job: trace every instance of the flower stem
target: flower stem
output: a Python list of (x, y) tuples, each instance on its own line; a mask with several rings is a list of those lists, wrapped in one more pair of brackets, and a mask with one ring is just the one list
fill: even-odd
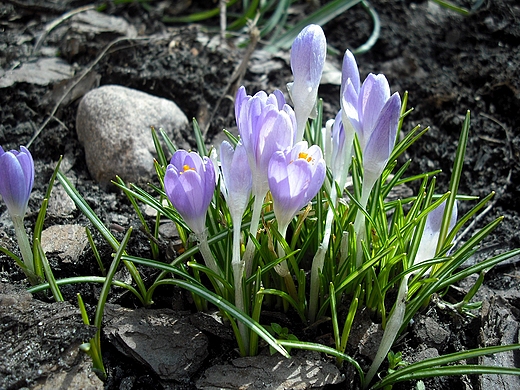
[(381, 364), (389, 352), (402, 325), (406, 309), (406, 305), (408, 290), (408, 281), (410, 274), (406, 274), (402, 279), (393, 311), (388, 319), (385, 330), (376, 355), (368, 372), (365, 378), (365, 385), (369, 384), (379, 368)]
[[(310, 291), (310, 297), (308, 317), (312, 324), (315, 320), (319, 299), (319, 273), (323, 268), (325, 256), (328, 249), (331, 235), (332, 225), (334, 214), (333, 208), (329, 207), (326, 218), (323, 240), (318, 249), (313, 259), (311, 270)], [(331, 193), (331, 204), (336, 208), (337, 198), (337, 193), (334, 187)]]
[[(263, 205), (264, 196), (260, 196), (256, 193), (253, 207), (253, 211), (251, 219), (250, 228), (250, 233), (256, 236), (258, 226), (260, 219), (261, 212)], [(245, 251), (243, 256), (243, 260), (245, 268), (245, 272), (246, 278), (250, 276), (252, 271), (252, 262), (254, 255), (255, 246), (252, 240), (248, 239)]]
[[(233, 226), (233, 243), (232, 264), (234, 280), (235, 300), (235, 305), (237, 309), (245, 313), (244, 297), (243, 284), (242, 284), (245, 266), (244, 261), (240, 257), (240, 237), (241, 233), (240, 226), (240, 221), (238, 224)], [(249, 344), (249, 336), (247, 327), (242, 322), (238, 321), (238, 325), (242, 340), (244, 346)]]
[(25, 229), (23, 221), (25, 217), (21, 216), (11, 216), (13, 223), (19, 247), (20, 251), (22, 255), (23, 261), (27, 269), (26, 275), (27, 275), (32, 285), (36, 275), (35, 274), (33, 255), (32, 247), (31, 247), (28, 236)]
[[(283, 278), (289, 294), (297, 303), (299, 300), (298, 295), (295, 284), (287, 264), (287, 260), (284, 260), (278, 264), (274, 267), (275, 271)], [(280, 242), (277, 242), (277, 250), (279, 258), (284, 257), (286, 254)], [(289, 225), (279, 226), (278, 229), (281, 236), (285, 238), (288, 226)]]
[(199, 243), (199, 250), (203, 257), (206, 266), (214, 272), (215, 274), (220, 275), (220, 270), (210, 249), (207, 238), (207, 232), (206, 230), (201, 233), (196, 235), (197, 239)]
[[(357, 243), (356, 250), (356, 267), (358, 268), (362, 266), (363, 253), (361, 243), (363, 241), (366, 239), (365, 216), (361, 210), (361, 209), (358, 209), (355, 220), (354, 225), (354, 230), (356, 234), (356, 239)], [(374, 185), (377, 180), (377, 177), (373, 177), (376, 175), (369, 175), (366, 171), (365, 173), (362, 188), (362, 195), (359, 203), (363, 209), (366, 209), (369, 197)]]

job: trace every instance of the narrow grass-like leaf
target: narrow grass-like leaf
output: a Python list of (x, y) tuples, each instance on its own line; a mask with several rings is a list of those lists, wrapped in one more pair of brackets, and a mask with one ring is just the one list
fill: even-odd
[[(110, 231), (103, 223), (90, 207), (84, 199), (66, 177), (61, 172), (57, 172), (57, 177), (66, 192), (80, 210), (90, 221), (114, 250), (117, 250), (120, 246), (120, 244)], [(146, 295), (146, 287), (138, 271), (132, 263), (124, 261), (126, 267), (137, 285), (140, 292), (140, 300), (145, 303), (144, 298)]]
[[(513, 344), (511, 345), (486, 347), (464, 351), (457, 352), (433, 358), (423, 360), (419, 362), (411, 364), (392, 373), (383, 378), (382, 380), (372, 387), (372, 389), (380, 389), (406, 379), (400, 378), (407, 378), (415, 372), (425, 370), (463, 360), (473, 359), (481, 356), (517, 350), (520, 349), (520, 344)], [(520, 375), (520, 368), (511, 369), (503, 367), (493, 367), (494, 372), (487, 372), (492, 374), (509, 373), (516, 375)], [(452, 369), (454, 370), (460, 370), (458, 374), (467, 374), (469, 367), (477, 369), (481, 367), (482, 371), (474, 371), (474, 373), (485, 373), (485, 367), (481, 366), (476, 366), (462, 365)], [(505, 371), (499, 372), (500, 368)]]
[(34, 242), (33, 244), (38, 255), (39, 261), (42, 265), (45, 274), (45, 278), (49, 284), (51, 291), (56, 302), (60, 302), (64, 301), (63, 297), (54, 277), (52, 270), (44, 252), (41, 246), (40, 240), (38, 238), (34, 238)]
[(443, 221), (441, 226), (437, 248), (437, 252), (443, 247), (448, 233), (449, 225), (459, 186), (460, 180), (462, 173), (465, 155), (468, 140), (470, 124), (470, 112), (467, 111), (459, 140), (451, 176), (449, 191), (451, 192), (451, 196), (447, 199), (445, 207)]
[(159, 163), (161, 167), (165, 169), (168, 164), (168, 162), (163, 149), (160, 143), (155, 127), (151, 126), (151, 133), (154, 144), (155, 149), (158, 157), (157, 158)]
[(101, 259), (99, 252), (96, 246), (89, 228), (85, 226), (85, 231), (91, 248), (94, 256), (100, 268), (101, 274), (106, 277), (106, 270)]

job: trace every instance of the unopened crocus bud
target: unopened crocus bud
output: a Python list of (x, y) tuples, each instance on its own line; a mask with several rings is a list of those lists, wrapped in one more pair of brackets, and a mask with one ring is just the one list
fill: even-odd
[(321, 148), (313, 144), (309, 149), (306, 141), (300, 141), (292, 148), (285, 151), (275, 153), (271, 159), (268, 172), (269, 186), (273, 199), (274, 213), (279, 225), (279, 229), (283, 235), (287, 227), (298, 211), (314, 198), (320, 189), (325, 179), (326, 169), (325, 162), (322, 156)]
[(381, 174), (387, 162), (394, 147), (400, 113), (401, 101), (398, 93), (394, 93), (391, 97), (388, 81), (384, 75), (369, 74), (359, 89), (356, 74), (352, 69), (355, 63), (351, 60), (347, 60), (350, 77), (344, 82), (342, 101), (343, 122), (346, 127), (350, 125), (355, 129), (363, 154), (363, 163), (365, 172), (376, 178)]
[[(414, 264), (416, 265), (426, 260), (434, 258), (436, 254), (436, 250), (439, 239), (446, 203), (445, 201), (429, 213), (426, 220), (423, 232), (417, 253), (415, 257)], [(455, 202), (453, 206), (452, 213), (450, 217), (449, 230), (453, 229), (456, 223), (458, 211), (457, 208), (457, 202)]]
[(201, 158), (199, 154), (182, 150), (178, 150), (174, 154), (166, 170), (164, 181), (164, 186), (166, 194), (173, 205), (191, 230), (198, 235), (202, 234), (205, 230), (205, 221), (207, 210), (211, 201), (214, 191), (216, 185), (215, 180), (215, 171), (212, 161), (207, 157)]
[(326, 54), (326, 39), (322, 28), (318, 25), (311, 24), (305, 27), (298, 35), (293, 43), (291, 51), (291, 67), (294, 79), (294, 82), (288, 84), (289, 93), (293, 102), (297, 123), (297, 131), (295, 141), (297, 142), (302, 140), (305, 127), (308, 117), (315, 117), (317, 93), (321, 78), (325, 62)]
[(360, 78), (359, 71), (357, 63), (353, 54), (350, 50), (346, 50), (343, 61), (342, 66), (342, 76), (340, 96), (343, 96), (347, 83), (350, 82), (354, 90), (359, 93), (360, 85)]
[(20, 151), (13, 150), (6, 152), (0, 146), (0, 193), (6, 204), (11, 217), (24, 217), (27, 208), (28, 202), (34, 181), (34, 163), (31, 155), (28, 149), (21, 145)]
[(234, 224), (240, 229), (240, 223), (242, 216), (246, 209), (251, 195), (252, 181), (252, 175), (250, 170), (246, 151), (242, 143), (240, 141), (234, 149), (229, 142), (223, 141), (220, 148), (220, 154), (222, 175), (221, 190), (225, 198)]
[(235, 110), (239, 134), (247, 154), (250, 167), (253, 177), (253, 195), (264, 198), (268, 189), (267, 172), (269, 161), (272, 155), (277, 151), (283, 150), (293, 145), (294, 136), (296, 128), (296, 120), (293, 109), (286, 104), (282, 93), (278, 90), (268, 96), (263, 90), (252, 96), (246, 95), (245, 88), (240, 87), (236, 97)]

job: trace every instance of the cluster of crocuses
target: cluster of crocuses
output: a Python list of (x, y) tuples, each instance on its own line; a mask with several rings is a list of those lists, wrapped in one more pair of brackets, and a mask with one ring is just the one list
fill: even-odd
[[(266, 194), (270, 191), (279, 232), (283, 238), (294, 216), (315, 197), (323, 186), (328, 165), (331, 171), (334, 186), (344, 189), (352, 156), (354, 138), (356, 134), (363, 154), (364, 175), (360, 205), (365, 207), (372, 188), (384, 169), (394, 148), (401, 106), (399, 93), (390, 94), (389, 84), (384, 75), (369, 74), (362, 84), (354, 55), (348, 50), (344, 56), (341, 91), (341, 109), (333, 124), (329, 122), (323, 132), (324, 154), (318, 145), (309, 145), (303, 138), (308, 119), (316, 113), (317, 92), (326, 58), (326, 41), (322, 28), (316, 25), (308, 25), (295, 39), (291, 53), (291, 66), (295, 80), (287, 86), (294, 107), (288, 105), (282, 92), (277, 90), (271, 94), (261, 91), (250, 97), (243, 86), (236, 93), (235, 106), (236, 120), (240, 137), (235, 147), (225, 140), (220, 148), (220, 170), (210, 158), (182, 150), (176, 152), (167, 168), (164, 180), (165, 192), (173, 205), (199, 240), (202, 253), (208, 267), (218, 273), (217, 265), (205, 243), (205, 221), (207, 209), (213, 197), (216, 184), (220, 175), (221, 190), (227, 202), (234, 226), (233, 267), (235, 274), (235, 288), (239, 288), (241, 278), (250, 276), (255, 246), (250, 239), (241, 258), (239, 244), (242, 218), (253, 196), (250, 230), (254, 236), (259, 223)], [(317, 275), (323, 266), (323, 256), (330, 238), (331, 209), (330, 207), (324, 241), (313, 265), (313, 274)], [(280, 262), (274, 269), (290, 284), (291, 277), (286, 262)], [(356, 233), (363, 239), (364, 217), (360, 211), (356, 219)], [(333, 190), (331, 200), (334, 204), (338, 198)], [(283, 258), (284, 252), (279, 245), (277, 254)]]

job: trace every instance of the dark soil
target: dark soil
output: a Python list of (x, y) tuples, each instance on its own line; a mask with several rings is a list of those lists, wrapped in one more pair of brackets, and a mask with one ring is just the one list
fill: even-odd
[[(465, 17), (430, 2), (373, 0), (373, 5), (381, 20), (381, 35), (374, 48), (356, 57), (363, 77), (369, 72), (386, 74), (392, 91), (409, 92), (409, 105), (415, 109), (406, 120), (403, 130), (408, 131), (418, 124), (431, 128), (405, 156), (412, 159), (411, 171), (416, 173), (442, 168), (438, 181), (441, 192), (448, 189), (451, 168), (466, 111), (471, 110), (471, 129), (460, 193), (482, 197), (495, 190), (494, 207), (477, 223), (480, 227), (500, 216), (506, 217), (480, 250), (480, 257), (520, 247), (520, 200), (520, 6), (516, 0), (485, 1), (478, 10)], [(209, 140), (223, 128), (231, 129), (235, 126), (230, 99), (223, 99), (216, 116), (210, 116), (221, 95), (226, 92), (229, 79), (244, 54), (244, 49), (234, 47), (232, 42), (224, 48), (215, 48), (198, 39), (206, 27), (195, 25), (166, 25), (160, 21), (164, 8), (152, 1), (148, 10), (137, 2), (118, 5), (109, 4), (104, 13), (122, 17), (135, 27), (141, 37), (162, 34), (160, 38), (123, 41), (113, 45), (96, 63), (96, 58), (115, 37), (111, 36), (83, 37), (76, 51), (70, 50), (70, 37), (57, 27), (46, 38), (42, 47), (56, 47), (78, 74), (91, 65), (100, 85), (119, 84), (173, 100), (189, 118), (196, 117), (201, 124), (209, 126)], [(36, 163), (36, 179), (26, 223), (29, 230), (33, 225), (54, 166), (60, 155), (65, 155), (70, 163), (65, 174), (74, 179), (78, 190), (107, 225), (140, 226), (126, 197), (114, 189), (102, 190), (90, 179), (83, 152), (75, 133), (75, 117), (79, 99), (62, 104), (30, 148)], [(59, 2), (0, 0), (0, 65), (4, 72), (35, 60), (42, 54), (31, 52), (45, 26), (66, 12), (91, 3), (80, 0), (67, 0)], [(0, 90), (0, 144), (7, 150), (27, 143), (44, 122), (60, 97), (60, 86), (19, 83)], [(340, 52), (363, 44), (371, 32), (371, 20), (359, 5), (324, 26), (329, 45)], [(118, 389), (125, 377), (136, 377), (132, 389), (158, 387), (157, 377), (129, 359), (124, 358), (107, 343), (105, 357), (109, 373), (107, 388)], [(276, 59), (281, 65), (263, 75), (248, 70), (242, 83), (250, 94), (260, 89), (271, 91), (291, 81), (290, 65), (281, 58)], [(444, 326), (451, 327), (451, 337), (439, 351), (447, 353), (456, 348), (477, 347), (478, 319), (454, 326), (451, 318), (437, 318)], [(485, 284), (495, 290), (520, 290), (516, 262), (498, 267), (487, 275)], [(97, 264), (90, 253), (84, 253), (79, 265), (53, 262), (55, 277), (98, 274)], [(339, 86), (323, 85), (320, 90), (326, 119), (333, 117), (339, 108)], [(95, 305), (98, 287), (76, 285), (63, 289), (65, 298), (75, 304), (76, 293), (80, 291), (88, 305)], [(10, 259), (2, 255), (0, 261), (2, 282), (24, 284), (24, 275), (14, 267)], [(127, 252), (140, 256), (150, 257), (146, 236), (136, 230)], [(61, 223), (87, 224), (87, 219), (78, 212), (71, 219), (49, 218), (45, 226)], [(2, 245), (11, 247), (14, 234), (8, 224), (2, 227)], [(116, 295), (110, 300), (130, 307), (136, 304), (130, 297)], [(402, 340), (404, 350), (412, 351), (419, 341), (409, 337)], [(432, 388), (460, 386), (459, 379), (449, 379), (449, 384), (434, 382)], [(99, 240), (102, 258), (109, 260), (110, 248)], [(165, 289), (165, 298), (156, 300), (156, 306), (172, 307)], [(327, 59), (340, 68), (342, 56), (330, 54)], [(207, 2), (195, 2), (184, 13), (194, 12)], [(219, 343), (208, 362), (214, 362), (221, 351)], [(226, 347), (225, 357), (232, 356), (234, 344)], [(6, 207), (1, 203), (2, 221), (6, 221)], [(471, 3), (463, 0), (459, 4), (471, 8)], [(144, 278), (153, 272), (144, 268)], [(120, 240), (124, 234), (114, 231)], [(508, 302), (514, 307), (519, 302)]]

